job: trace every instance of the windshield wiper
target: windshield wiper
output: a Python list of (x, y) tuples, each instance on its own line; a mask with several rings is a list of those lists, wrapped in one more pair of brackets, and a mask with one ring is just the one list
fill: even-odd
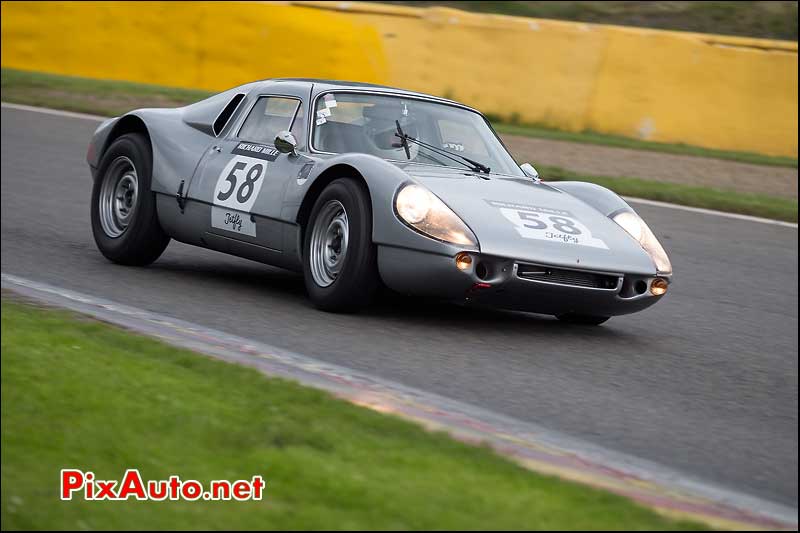
[(396, 146), (404, 148), (407, 158), (411, 159), (410, 154), (409, 141), (420, 146), (426, 148), (463, 165), (469, 167), (472, 171), (479, 172), (490, 173), (490, 167), (459, 154), (450, 151), (419, 140), (406, 134), (402, 129), (398, 120), (396, 120), (396, 131), (395, 136), (399, 138), (401, 142)]
[(411, 159), (410, 154), (410, 150), (408, 142), (409, 138), (403, 131), (400, 125), (399, 120), (396, 120), (396, 131), (395, 136), (400, 138), (400, 142), (399, 146), (403, 147), (406, 155), (409, 160)]

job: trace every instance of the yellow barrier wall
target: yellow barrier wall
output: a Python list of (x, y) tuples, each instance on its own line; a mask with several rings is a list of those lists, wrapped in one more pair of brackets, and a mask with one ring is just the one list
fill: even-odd
[(110, 3), (15, 2), (2, 4), (2, 65), (14, 68), (205, 89), (222, 89), (255, 79), (288, 76), (326, 77), (389, 84), (458, 99), (489, 113), (573, 131), (588, 129), (650, 140), (797, 157), (797, 43), (469, 13), (447, 8), (412, 8), (350, 2)]
[(284, 3), (210, 2), (2, 2), (2, 65), (15, 68), (91, 77), (135, 81), (181, 87), (217, 90), (268, 77), (331, 77), (381, 82), (387, 79), (386, 58), (381, 45), (381, 36), (372, 25), (346, 14), (333, 11), (295, 7)]

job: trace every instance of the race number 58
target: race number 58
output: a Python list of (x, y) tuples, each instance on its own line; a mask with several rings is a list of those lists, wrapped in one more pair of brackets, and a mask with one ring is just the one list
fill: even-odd
[(213, 203), (237, 210), (246, 212), (250, 211), (260, 191), (267, 165), (267, 161), (243, 156), (236, 156), (227, 164), (219, 176), (214, 192)]
[[(581, 230), (573, 219), (560, 216), (547, 216), (547, 218), (554, 229), (560, 232), (572, 235), (578, 235), (583, 234)], [(540, 214), (525, 211), (517, 210), (517, 215), (525, 228), (537, 230), (543, 230), (548, 228), (548, 224), (540, 219)]]
[(503, 207), (499, 209), (504, 217), (513, 223), (520, 236), (527, 239), (534, 239), (583, 246), (608, 249), (604, 241), (593, 236), (589, 228), (572, 216), (565, 213), (559, 214), (553, 214), (542, 211), (535, 207), (531, 207), (530, 210)]

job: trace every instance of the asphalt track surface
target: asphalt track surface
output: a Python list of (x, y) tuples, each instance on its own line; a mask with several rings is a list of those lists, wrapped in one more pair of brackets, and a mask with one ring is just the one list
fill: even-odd
[(331, 315), (314, 310), (308, 301), (299, 275), (173, 241), (159, 261), (144, 269), (109, 264), (95, 248), (89, 224), (90, 177), (84, 160), (89, 137), (97, 124), (88, 120), (3, 108), (1, 144), (2, 224), (1, 255), (3, 272), (136, 306), (284, 348), (538, 424), (599, 445), (656, 462), (723, 486), (796, 508), (798, 492), (798, 229), (651, 206), (636, 206), (669, 251), (676, 274), (668, 296), (653, 308), (632, 316), (617, 317), (598, 328), (569, 326), (544, 316), (481, 310), (388, 296), (360, 315)]

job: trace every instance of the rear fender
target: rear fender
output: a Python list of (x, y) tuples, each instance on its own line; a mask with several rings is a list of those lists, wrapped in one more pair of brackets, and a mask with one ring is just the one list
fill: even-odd
[(114, 140), (123, 134), (135, 132), (141, 133), (149, 138), (153, 157), (151, 189), (155, 192), (175, 196), (182, 180), (188, 185), (201, 158), (211, 144), (214, 138), (186, 124), (182, 119), (182, 108), (176, 109), (141, 109), (102, 123), (93, 136), (87, 158), (95, 178), (103, 154)]

